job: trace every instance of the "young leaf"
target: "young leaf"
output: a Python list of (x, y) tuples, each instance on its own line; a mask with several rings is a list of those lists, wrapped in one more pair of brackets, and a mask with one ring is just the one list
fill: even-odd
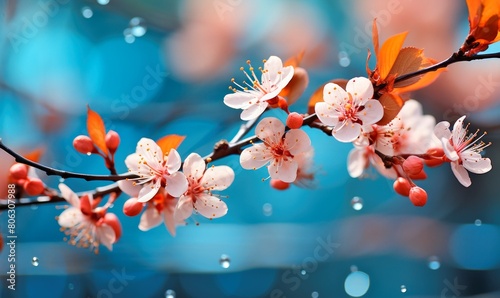
[(401, 109), (404, 103), (403, 99), (398, 95), (391, 93), (386, 93), (381, 96), (379, 100), (382, 105), (384, 109), (384, 115), (382, 119), (376, 124), (380, 125), (384, 125), (388, 124), (391, 120), (395, 118)]
[(377, 58), (377, 63), (379, 68), (380, 76), (383, 81), (387, 77), (395, 62), (399, 54), (402, 47), (407, 34), (407, 32), (404, 32), (393, 36), (386, 40), (380, 49)]
[(87, 105), (88, 110), (87, 111), (87, 129), (89, 136), (97, 148), (99, 148), (106, 156), (108, 153), (108, 151), (105, 140), (105, 135), (106, 135), (104, 123), (100, 115), (91, 109)]
[(185, 136), (183, 136), (172, 134), (173, 135), (168, 135), (163, 137), (157, 141), (156, 142), (161, 149), (164, 154), (168, 153), (171, 149), (177, 149), (178, 147), (182, 142), (185, 138)]

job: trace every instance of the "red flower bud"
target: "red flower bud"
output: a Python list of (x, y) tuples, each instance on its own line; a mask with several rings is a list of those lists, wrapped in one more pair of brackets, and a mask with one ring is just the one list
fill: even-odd
[(123, 210), (124, 214), (128, 216), (135, 216), (139, 214), (142, 210), (144, 205), (143, 203), (137, 201), (137, 198), (130, 198), (124, 203)]
[(10, 169), (10, 173), (11, 177), (17, 180), (18, 179), (25, 179), (27, 178), (28, 170), (28, 166), (24, 164), (19, 163), (15, 163)]
[(293, 112), (289, 114), (286, 121), (286, 125), (290, 128), (293, 129), (298, 129), (302, 126), (303, 122), (303, 117), (299, 114), (295, 112)]
[(291, 183), (284, 182), (280, 180), (276, 179), (271, 179), (270, 183), (271, 187), (272, 187), (278, 190), (285, 190), (289, 188), (290, 184)]
[(406, 173), (410, 175), (417, 175), (422, 171), (423, 167), (423, 161), (418, 157), (412, 155), (407, 158), (403, 163), (403, 168)]
[(394, 190), (399, 194), (403, 196), (409, 196), (411, 186), (408, 180), (402, 177), (398, 177), (395, 181), (393, 185)]
[(441, 165), (444, 161), (443, 157), (445, 157), (445, 154), (442, 148), (431, 148), (433, 149), (429, 149), (426, 154), (432, 157), (433, 158), (424, 160), (425, 164), (430, 167), (433, 167)]
[(85, 154), (97, 152), (92, 141), (89, 136), (82, 135), (78, 135), (73, 141), (73, 145), (76, 150), (80, 153)]
[(118, 147), (120, 143), (120, 137), (118, 133), (112, 130), (109, 130), (105, 137), (105, 142), (107, 147), (111, 153), (112, 154), (115, 152)]
[(411, 188), (409, 193), (409, 197), (411, 201), (415, 206), (419, 206), (420, 207), (425, 205), (427, 201), (427, 194), (425, 190), (417, 186), (415, 186)]
[(37, 178), (28, 178), (25, 182), (23, 186), (24, 189), (28, 195), (34, 196), (42, 194), (44, 192), (45, 186), (41, 180)]

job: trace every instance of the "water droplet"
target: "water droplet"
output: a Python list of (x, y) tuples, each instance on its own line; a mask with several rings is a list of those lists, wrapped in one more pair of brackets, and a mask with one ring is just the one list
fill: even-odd
[(33, 210), (37, 210), (38, 209), (38, 205), (36, 204), (32, 204), (30, 208)]
[(262, 208), (263, 208), (263, 212), (265, 216), (271, 216), (273, 211), (272, 205), (269, 203), (265, 203)]
[(430, 256), (428, 260), (428, 266), (431, 270), (435, 270), (439, 269), (441, 264), (440, 263), (439, 258), (436, 256)]
[(105, 5), (109, 4), (110, 0), (97, 0), (97, 3), (101, 5)]
[(91, 156), (92, 154), (92, 152), (87, 152), (86, 154), (87, 156)]
[(345, 67), (349, 66), (351, 61), (350, 60), (349, 55), (344, 51), (342, 51), (338, 53), (339, 63), (341, 67)]
[(65, 179), (64, 178), (60, 178), (59, 181), (59, 183), (64, 183)]
[(369, 275), (364, 272), (360, 271), (356, 271), (350, 273), (345, 280), (344, 284), (344, 288), (347, 294), (352, 297), (360, 297), (366, 294), (370, 286), (370, 280)]
[(39, 259), (37, 257), (33, 257), (32, 260), (32, 265), (36, 267), (39, 265)]
[(302, 269), (300, 273), (302, 274), (300, 275), (304, 275), (303, 276), (307, 274), (307, 271), (303, 269), (303, 271)]
[(68, 285), (68, 289), (70, 290), (74, 290), (74, 284), (70, 283)]
[(165, 298), (175, 298), (176, 296), (176, 294), (174, 290), (169, 289), (169, 291), (168, 289), (165, 293)]
[(361, 210), (363, 207), (363, 199), (360, 197), (356, 196), (352, 198), (351, 203), (353, 209), (357, 211)]
[(221, 266), (221, 267), (226, 269), (230, 267), (230, 260), (229, 256), (228, 256), (224, 254), (222, 254), (220, 258), (219, 263)]
[(93, 16), (93, 12), (91, 8), (87, 6), (83, 6), (85, 7), (82, 7), (81, 14), (82, 12), (83, 17), (88, 19), (92, 17)]
[(311, 298), (318, 298), (319, 297), (319, 293), (315, 291), (311, 293)]
[(129, 23), (129, 27), (131, 30), (131, 34), (136, 37), (140, 37), (144, 35), (147, 31), (147, 27), (146, 27), (144, 19), (139, 17), (135, 17), (131, 19)]
[(135, 41), (135, 37), (132, 33), (132, 32), (130, 28), (126, 28), (123, 32), (125, 40), (125, 42), (126, 42), (130, 44), (134, 42)]
[(401, 291), (402, 293), (406, 293), (407, 291), (407, 289), (405, 285), (401, 285)]
[(481, 226), (482, 225), (482, 221), (480, 219), (476, 219), (474, 223), (476, 226)]
[(358, 271), (358, 267), (354, 265), (351, 265), (350, 269), (352, 273), (353, 272)]

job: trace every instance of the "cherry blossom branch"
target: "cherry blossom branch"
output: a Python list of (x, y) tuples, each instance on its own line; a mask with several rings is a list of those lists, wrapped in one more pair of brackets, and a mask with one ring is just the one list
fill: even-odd
[(22, 163), (31, 166), (40, 170), (44, 172), (49, 176), (59, 176), (64, 179), (69, 178), (76, 178), (83, 179), (87, 181), (99, 181), (97, 180), (106, 181), (116, 181), (123, 180), (127, 178), (133, 178), (137, 176), (129, 174), (123, 175), (100, 175), (84, 174), (72, 172), (64, 171), (52, 168), (30, 160), (25, 158), (12, 150), (4, 144), (0, 138), (0, 149), (1, 149), (13, 157), (14, 157), (16, 162)]

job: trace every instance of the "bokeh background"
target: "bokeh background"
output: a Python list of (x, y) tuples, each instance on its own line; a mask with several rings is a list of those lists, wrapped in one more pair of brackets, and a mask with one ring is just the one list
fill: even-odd
[[(414, 208), (408, 199), (394, 194), (391, 182), (373, 172), (362, 180), (349, 178), (345, 163), (351, 144), (341, 144), (317, 131), (306, 128), (315, 148), (315, 186), (309, 190), (294, 186), (286, 191), (277, 191), (261, 180), (267, 176), (266, 171), (242, 171), (235, 156), (217, 162), (231, 166), (237, 174), (234, 184), (226, 192), (229, 211), (225, 217), (210, 221), (198, 216), (172, 238), (162, 225), (145, 233), (137, 229), (139, 217), (129, 218), (120, 213), (124, 198), (119, 199), (111, 210), (119, 215), (125, 232), (111, 253), (102, 248), (99, 255), (65, 244), (55, 217), (62, 212), (61, 204), (40, 204), (16, 208), (16, 292), (6, 289), (7, 248), (0, 252), (1, 297), (380, 297), (500, 297), (500, 203), (497, 187), (499, 179), (500, 61), (490, 60), (453, 65), (431, 86), (412, 95), (424, 105), (424, 111), (439, 120), (453, 121), (465, 113), (474, 128), (488, 129), (487, 140), (494, 142), (486, 151), (493, 163), (493, 170), (485, 175), (473, 175), (472, 187), (465, 189), (457, 182), (448, 166), (428, 170), (429, 179), (420, 184), (430, 194), (426, 207)], [(123, 161), (142, 136), (154, 139), (173, 133), (188, 136), (178, 150), (183, 158), (193, 151), (205, 156), (219, 139), (231, 139), (240, 126), (239, 111), (227, 108), (222, 102), (231, 78), (244, 79), (239, 69), (249, 58), (256, 64), (273, 54), (285, 59), (305, 50), (302, 66), (309, 71), (310, 85), (292, 110), (305, 113), (308, 97), (322, 84), (331, 79), (364, 76), (367, 49), (371, 49), (371, 25), (374, 17), (378, 18), (381, 40), (401, 31), (410, 31), (405, 44), (425, 48), (426, 55), (442, 61), (459, 48), (468, 32), (466, 1), (358, 0), (354, 1), (248, 0), (155, 0), (145, 1), (123, 0), (0, 0), (0, 136), (4, 143), (22, 153), (43, 147), (42, 163), (61, 169), (94, 174), (107, 173), (100, 158), (78, 154), (70, 145), (75, 136), (86, 133), (86, 104), (103, 116), (107, 129), (118, 131), (123, 139), (115, 159)], [(0, 193), (6, 198), (7, 173), (13, 159), (0, 152)], [(106, 183), (69, 179), (64, 182), (77, 192), (94, 188)], [(6, 235), (7, 215), (0, 214), (0, 232)], [(43, 178), (50, 187), (57, 187), (57, 176)], [(284, 118), (281, 111), (270, 111), (269, 115)], [(117, 162), (119, 172), (127, 171), (123, 162)], [(500, 50), (496, 45), (487, 52)]]

